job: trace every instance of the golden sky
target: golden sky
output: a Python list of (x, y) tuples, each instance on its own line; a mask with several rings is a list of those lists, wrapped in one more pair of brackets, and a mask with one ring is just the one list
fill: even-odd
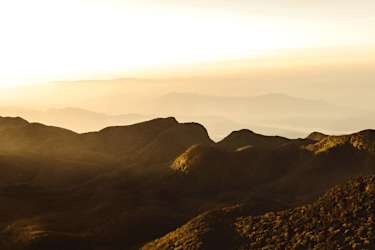
[(369, 48), (375, 46), (375, 19), (372, 14), (375, 9), (375, 0), (332, 0), (328, 1), (282, 0), (227, 1), (217, 0), (184, 1), (176, 0), (63, 0), (1, 0), (0, 5), (0, 85), (71, 79), (111, 78), (132, 75), (136, 76), (160, 69), (185, 65), (197, 65), (204, 63), (239, 60), (269, 56), (281, 49), (339, 48), (354, 47)]

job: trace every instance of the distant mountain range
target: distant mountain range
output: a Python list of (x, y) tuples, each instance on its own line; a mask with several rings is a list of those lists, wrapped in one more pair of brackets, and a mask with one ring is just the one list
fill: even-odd
[(36, 121), (42, 123), (65, 128), (78, 132), (85, 132), (96, 131), (115, 124), (123, 125), (127, 125), (143, 121), (151, 118), (145, 115), (135, 114), (113, 115), (109, 115), (107, 114), (94, 112), (79, 108), (68, 108), (40, 110), (34, 109), (29, 109), (14, 107), (0, 107), (0, 113), (5, 116), (20, 116), (26, 119)]
[(26, 121), (22, 118), (0, 117), (0, 124), (0, 216), (0, 248), (6, 250), (38, 250), (63, 249), (81, 250), (114, 249), (255, 249), (284, 247), (289, 248), (314, 249), (346, 248), (371, 249), (375, 245), (373, 211), (375, 207), (374, 191), (375, 157), (375, 130), (366, 130), (351, 134), (336, 136), (315, 132), (302, 139), (293, 139), (277, 136), (265, 136), (246, 129), (234, 131), (218, 142), (211, 140), (205, 127), (197, 123), (181, 123), (172, 117), (155, 119), (131, 125), (108, 127), (95, 132), (79, 133), (64, 129)]
[(164, 112), (169, 112), (178, 114), (182, 112), (197, 115), (221, 113), (227, 116), (240, 115), (262, 116), (264, 117), (275, 116), (286, 117), (284, 116), (309, 114), (309, 116), (318, 116), (337, 115), (337, 110), (343, 115), (351, 112), (351, 110), (347, 108), (345, 110), (341, 107), (319, 100), (310, 100), (299, 98), (297, 98), (282, 94), (271, 94), (256, 96), (243, 97), (239, 96), (235, 96), (231, 97), (227, 96), (214, 96), (185, 93), (170, 93), (157, 99), (155, 108)]
[(115, 115), (94, 112), (80, 108), (58, 108), (41, 111), (37, 109), (28, 109), (13, 107), (0, 107), (0, 114), (11, 116), (21, 116), (27, 119), (50, 125), (62, 127), (78, 132), (86, 132), (99, 130), (112, 124), (127, 125), (147, 120), (153, 117), (161, 117), (175, 116), (178, 120), (186, 122), (194, 121), (203, 124), (208, 130), (211, 137), (216, 141), (220, 140), (232, 131), (244, 128), (251, 128), (259, 133), (270, 135), (280, 135), (292, 138), (304, 137), (313, 130), (318, 130), (328, 134), (341, 134), (356, 130), (362, 130), (375, 126), (374, 111), (335, 105), (325, 101), (297, 98), (281, 94), (272, 94), (256, 96), (240, 97), (200, 95), (188, 93), (170, 93), (166, 95), (145, 98), (134, 96), (130, 98), (124, 95), (98, 97), (103, 107), (117, 107), (113, 110), (122, 110), (123, 114)]

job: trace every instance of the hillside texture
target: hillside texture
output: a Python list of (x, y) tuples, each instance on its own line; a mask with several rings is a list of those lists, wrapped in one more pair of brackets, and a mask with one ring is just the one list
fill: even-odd
[(225, 246), (221, 249), (346, 249), (374, 249), (375, 245), (375, 176), (367, 176), (354, 179), (330, 189), (326, 194), (313, 203), (299, 207), (278, 212), (271, 212), (258, 216), (249, 216), (245, 213), (233, 217), (233, 211), (237, 208), (229, 208), (200, 215), (185, 225), (173, 232), (159, 239), (144, 246), (143, 250), (156, 249), (217, 249), (216, 247)]
[(276, 250), (278, 245), (293, 249), (319, 248), (324, 249), (350, 249), (354, 247), (365, 249), (372, 247), (373, 177), (359, 178), (333, 189), (324, 196), (320, 196), (334, 186), (354, 177), (375, 175), (375, 133), (371, 130), (340, 136), (328, 136), (318, 133), (314, 133), (305, 139), (291, 139), (275, 136), (264, 136), (248, 130), (235, 131), (218, 144), (212, 141), (204, 127), (197, 123), (180, 123), (172, 117), (156, 119), (132, 125), (109, 127), (96, 132), (81, 134), (64, 129), (26, 121), (21, 118), (0, 117), (0, 232), (0, 250), (103, 250), (136, 249), (164, 235), (169, 235), (147, 245), (148, 249), (254, 249), (265, 247)]

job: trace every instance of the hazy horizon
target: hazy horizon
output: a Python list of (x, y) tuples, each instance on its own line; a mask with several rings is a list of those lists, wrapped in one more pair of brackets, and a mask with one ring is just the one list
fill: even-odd
[[(331, 133), (341, 133), (375, 127), (375, 119), (371, 118), (375, 111), (375, 34), (372, 27), (375, 22), (371, 11), (375, 6), (375, 2), (366, 0), (359, 2), (316, 1), (312, 2), (278, 1), (273, 0), (229, 3), (225, 1), (194, 1), (187, 4), (180, 1), (129, 1), (125, 0), (67, 1), (62, 2), (41, 0), (31, 1), (15, 0), (0, 3), (0, 27), (4, 28), (4, 38), (0, 43), (0, 104), (3, 114), (22, 115), (29, 119), (80, 131), (99, 129), (104, 126), (125, 124), (148, 118), (163, 116), (174, 116), (183, 121), (194, 121), (203, 123), (217, 139), (234, 129), (249, 128), (263, 133), (297, 137), (317, 129)], [(72, 110), (82, 109), (101, 114), (84, 114)], [(288, 96), (282, 99), (273, 94), (280, 94)], [(102, 123), (99, 115), (105, 115)], [(137, 114), (136, 118), (127, 114)]]
[[(184, 71), (188, 68), (192, 69), (191, 76), (200, 71), (200, 65), (263, 58), (267, 58), (265, 63), (267, 68), (280, 64), (280, 51), (296, 50), (299, 57), (290, 63), (283, 58), (283, 66), (295, 67), (297, 63), (311, 65), (312, 55), (314, 65), (329, 63), (338, 66), (352, 63), (357, 64), (374, 63), (373, 52), (365, 53), (375, 48), (375, 35), (372, 28), (375, 23), (372, 11), (375, 7), (375, 3), (369, 0), (355, 1), (326, 1), (302, 2), (269, 0), (265, 1), (240, 1), (234, 2), (206, 0), (186, 3), (179, 1), (157, 1), (143, 0), (135, 2), (127, 0), (95, 1), (78, 0), (56, 1), (39, 0), (33, 1), (16, 0), (0, 2), (0, 24), (3, 32), (0, 44), (0, 85), (10, 85), (53, 81), (59, 80), (108, 79), (123, 77), (141, 77), (161, 74), (167, 76), (175, 71)], [(224, 64), (220, 73), (225, 74), (234, 70)]]
[(188, 249), (192, 250), (297, 249), (375, 249), (375, 0), (189, 0), (0, 0), (0, 250), (109, 250), (130, 249), (153, 250)]

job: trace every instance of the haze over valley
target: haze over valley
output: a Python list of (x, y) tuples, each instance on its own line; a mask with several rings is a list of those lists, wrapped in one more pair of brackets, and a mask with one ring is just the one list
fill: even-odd
[[(293, 138), (304, 137), (312, 131), (317, 130), (331, 134), (340, 134), (371, 127), (375, 124), (373, 103), (375, 90), (370, 83), (349, 83), (335, 84), (314, 82), (325, 78), (321, 76), (304, 76), (304, 80), (312, 83), (287, 84), (281, 83), (254, 83), (249, 79), (184, 78), (168, 79), (122, 79), (50, 83), (38, 85), (10, 87), (3, 87), (0, 109), (3, 116), (21, 116), (29, 120), (67, 128), (79, 132), (89, 132), (113, 125), (125, 125), (157, 117), (175, 116), (179, 121), (196, 121), (205, 125), (213, 139), (218, 140), (223, 138), (232, 131), (243, 128), (250, 128), (260, 133), (271, 135), (280, 135)], [(213, 86), (210, 90), (206, 88)]]
[(234, 1), (208, 0), (63, 0), (5, 0), (0, 3), (0, 250), (264, 250), (268, 249), (291, 250), (375, 250), (375, 17), (375, 0), (321, 1), (270, 0)]

